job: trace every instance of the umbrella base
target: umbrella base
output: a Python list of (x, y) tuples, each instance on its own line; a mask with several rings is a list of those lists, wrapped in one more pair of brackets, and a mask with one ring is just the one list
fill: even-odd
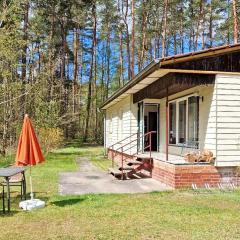
[(43, 208), (45, 206), (45, 202), (41, 200), (37, 199), (33, 199), (29, 200), (22, 201), (19, 203), (19, 207), (23, 209), (23, 210), (27, 210), (30, 211), (34, 209)]

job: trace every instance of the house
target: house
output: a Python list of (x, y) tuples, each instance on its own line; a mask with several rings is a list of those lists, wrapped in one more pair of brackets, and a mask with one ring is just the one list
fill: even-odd
[[(237, 168), (240, 164), (240, 43), (235, 45), (223, 46), (186, 54), (177, 55), (155, 60), (147, 66), (130, 81), (112, 95), (101, 107), (105, 111), (104, 132), (104, 144), (110, 158), (120, 163), (120, 169), (122, 173), (132, 170), (124, 167), (126, 162), (138, 159), (146, 161), (143, 170), (149, 170), (152, 177), (166, 184), (175, 188), (191, 186), (193, 184), (202, 185), (206, 184), (215, 185), (222, 181), (232, 181), (236, 176)], [(189, 162), (185, 160), (184, 155), (189, 152), (203, 151), (207, 149), (211, 151), (215, 159), (214, 164)]]

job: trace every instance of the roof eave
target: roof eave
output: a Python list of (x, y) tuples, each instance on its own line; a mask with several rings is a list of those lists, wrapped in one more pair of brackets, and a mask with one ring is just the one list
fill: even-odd
[(106, 109), (108, 104), (112, 102), (115, 99), (132, 87), (138, 83), (147, 76), (153, 72), (160, 67), (159, 66), (160, 59), (155, 59), (136, 75), (132, 80), (127, 83), (121, 88), (118, 90), (110, 97), (99, 107), (102, 109)]

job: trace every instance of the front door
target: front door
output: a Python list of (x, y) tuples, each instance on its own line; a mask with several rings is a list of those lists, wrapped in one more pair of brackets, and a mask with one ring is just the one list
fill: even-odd
[[(159, 104), (147, 104), (147, 102), (144, 106), (144, 132), (146, 136), (145, 136), (144, 140), (144, 144), (145, 148), (150, 145), (150, 135), (146, 135), (147, 133), (152, 132), (156, 132), (151, 134), (151, 150), (154, 151), (158, 151), (158, 145), (159, 127)], [(147, 151), (149, 151), (149, 149), (144, 150)]]
[(149, 116), (148, 123), (149, 127), (148, 130), (149, 132), (153, 131), (157, 133), (155, 133), (151, 134), (151, 139), (152, 151), (157, 151), (158, 149), (157, 144), (158, 146), (158, 138), (157, 140), (158, 133), (157, 135), (158, 131), (158, 112), (149, 112)]

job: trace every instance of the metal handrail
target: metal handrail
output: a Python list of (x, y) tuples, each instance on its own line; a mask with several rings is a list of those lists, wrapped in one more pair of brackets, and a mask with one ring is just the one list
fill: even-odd
[(114, 146), (121, 143), (122, 142), (128, 139), (129, 138), (130, 138), (135, 135), (139, 133), (138, 132), (136, 133), (135, 133), (117, 142), (110, 146), (108, 147), (113, 150), (114, 150), (113, 147)]
[[(128, 139), (137, 134), (138, 135), (136, 139), (132, 140), (129, 142), (114, 150), (113, 148), (111, 149), (117, 152), (119, 150), (121, 150), (121, 157), (122, 175), (122, 180), (124, 175), (123, 166), (123, 162), (130, 157), (126, 157), (125, 160), (123, 156), (124, 152), (124, 147), (132, 143), (133, 142), (137, 141), (143, 136), (138, 134), (140, 133), (138, 132), (134, 134), (133, 134), (122, 140), (116, 143), (111, 146), (112, 147), (117, 144), (118, 144), (127, 139)], [(149, 145), (145, 146), (143, 146), (143, 150), (149, 149), (150, 158), (151, 158), (152, 146), (152, 140), (151, 136), (157, 132), (155, 131), (152, 131), (148, 132), (143, 135), (144, 139), (145, 139), (146, 136), (150, 135), (149, 141)], [(114, 167), (114, 154), (112, 150), (112, 167)], [(134, 155), (138, 154), (138, 149), (136, 153), (131, 156), (136, 156)], [(131, 146), (126, 150), (130, 150), (133, 146), (132, 146)], [(117, 154), (116, 152), (115, 157)], [(133, 145), (136, 146), (138, 145)]]
[[(156, 131), (151, 131), (143, 135), (144, 139), (145, 139), (146, 136), (150, 135), (149, 141), (149, 145), (145, 147), (142, 148), (145, 150), (149, 148), (150, 158), (151, 159), (152, 144), (151, 137), (153, 133), (156, 133)], [(121, 149), (121, 170), (122, 174), (121, 178), (123, 181), (124, 177), (123, 162), (124, 162), (123, 153), (123, 148), (124, 146), (122, 146)], [(140, 137), (139, 135), (138, 138), (136, 139), (137, 141)], [(125, 147), (127, 145), (130, 143), (126, 144), (125, 143)], [(134, 140), (129, 143), (136, 141)], [(132, 156), (136, 156), (134, 155), (136, 154), (132, 155)], [(125, 160), (127, 159), (129, 158), (125, 158)], [(130, 148), (131, 150), (131, 145)], [(138, 150), (137, 153), (138, 155)]]

